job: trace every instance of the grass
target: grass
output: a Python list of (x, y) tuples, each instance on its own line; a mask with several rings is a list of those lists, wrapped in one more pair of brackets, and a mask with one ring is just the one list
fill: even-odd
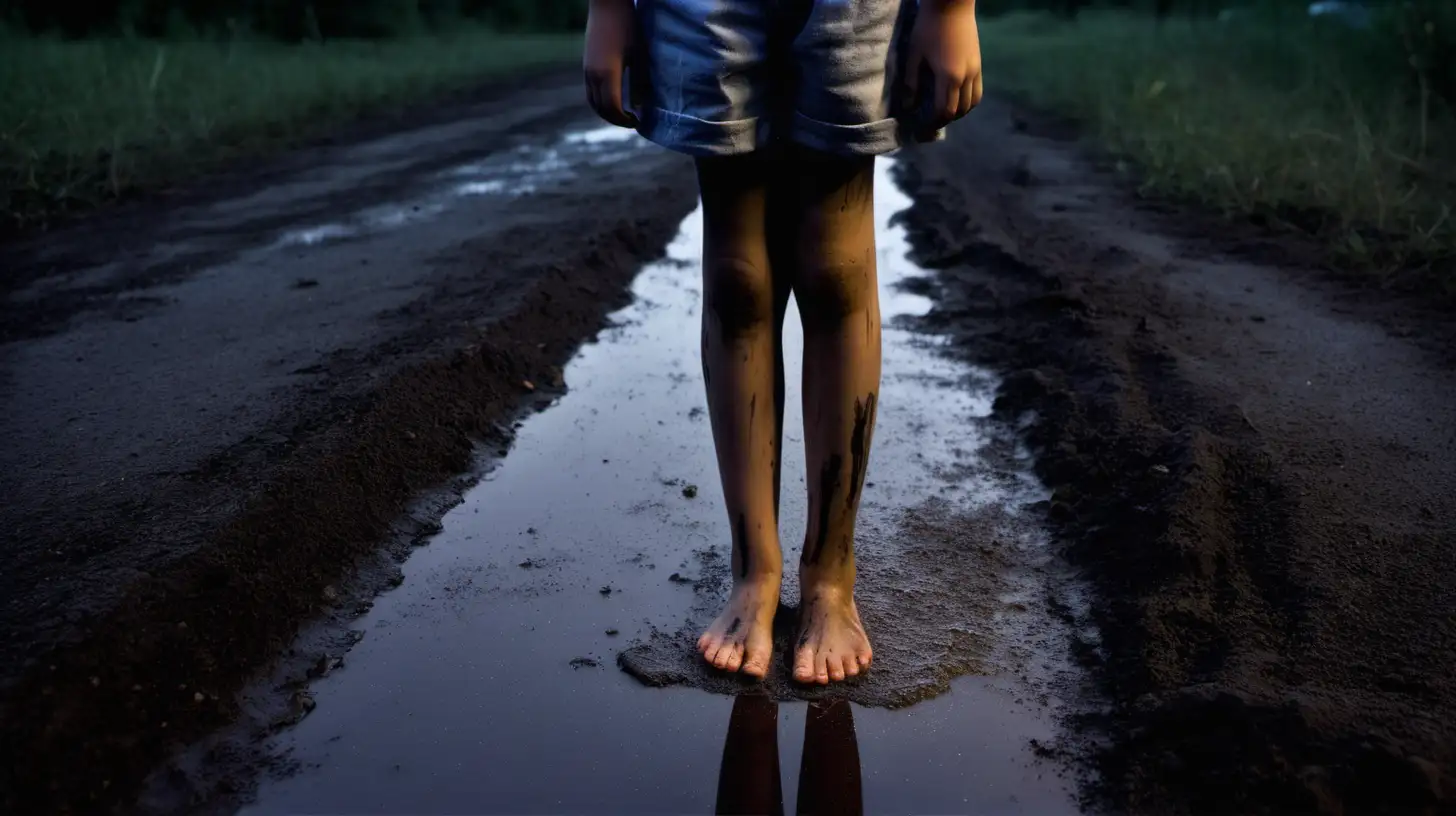
[(1456, 116), (1422, 82), (1386, 29), (1356, 32), (1300, 19), (1171, 21), (1161, 29), (1149, 18), (1123, 14), (1090, 14), (1075, 22), (1021, 15), (992, 19), (981, 26), (988, 82), (1044, 108), (1065, 113), (1085, 123), (1115, 153), (1127, 159), (1149, 190), (1211, 205), (1230, 215), (1272, 221), (1316, 235), (1335, 249), (1339, 259), (1374, 271), (1436, 273), (1441, 287), (1456, 292), (1452, 268), (1456, 253)]
[(572, 35), (507, 35), (476, 28), (449, 35), (376, 42), (334, 41), (293, 46), (263, 41), (205, 42), (162, 42), (134, 39), (65, 41), (0, 33), (0, 218), (0, 231), (37, 227), (62, 212), (93, 206), (136, 190), (164, 186), (206, 170), (221, 161), (280, 148), (369, 111), (414, 102), (521, 69), (567, 61), (579, 54), (579, 37)]

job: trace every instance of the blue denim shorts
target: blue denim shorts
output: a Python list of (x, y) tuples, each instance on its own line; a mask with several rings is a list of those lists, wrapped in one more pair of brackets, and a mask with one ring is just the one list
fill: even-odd
[(695, 156), (721, 156), (751, 153), (783, 140), (837, 155), (875, 155), (893, 151), (912, 138), (916, 119), (904, 111), (898, 66), (918, 0), (638, 0), (639, 46), (629, 67), (630, 98), (641, 122), (641, 135), (666, 148)]

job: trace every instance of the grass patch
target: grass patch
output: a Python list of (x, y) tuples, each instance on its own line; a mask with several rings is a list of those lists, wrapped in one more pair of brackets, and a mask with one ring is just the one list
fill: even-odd
[(988, 20), (981, 29), (989, 83), (1086, 123), (1113, 151), (1131, 161), (1147, 189), (1205, 203), (1230, 215), (1277, 222), (1315, 235), (1335, 248), (1341, 260), (1388, 273), (1413, 271), (1455, 293), (1456, 232), (1451, 208), (1456, 205), (1456, 120), (1449, 105), (1415, 71), (1395, 26), (1356, 31), (1297, 18), (1248, 18), (1236, 21), (1172, 20), (1160, 29), (1152, 19), (1128, 14), (1090, 14), (1075, 22), (1022, 14)]
[(469, 28), (451, 35), (379, 41), (336, 41), (291, 45), (266, 41), (166, 42), (137, 39), (63, 40), (0, 34), (0, 211), (5, 219), (0, 231), (33, 228), (62, 212), (89, 207), (136, 190), (175, 183), (228, 159), (280, 148), (369, 111), (419, 101), (522, 69), (569, 61), (580, 53), (577, 35), (509, 35)]

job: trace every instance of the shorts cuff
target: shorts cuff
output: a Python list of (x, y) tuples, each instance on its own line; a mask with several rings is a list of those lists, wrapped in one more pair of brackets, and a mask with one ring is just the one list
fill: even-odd
[(897, 119), (889, 118), (859, 125), (842, 125), (823, 122), (806, 116), (800, 113), (794, 113), (791, 136), (794, 142), (825, 153), (852, 156), (877, 155), (892, 152), (901, 146), (901, 124)]
[(648, 108), (642, 112), (642, 123), (638, 132), (645, 138), (667, 149), (697, 157), (728, 156), (750, 153), (758, 149), (760, 120), (756, 118), (726, 121), (711, 121), (659, 108)]
[[(792, 137), (796, 143), (828, 154), (852, 156), (879, 155), (892, 152), (908, 144), (925, 141), (916, 137), (910, 124), (895, 118), (888, 118), (860, 125), (842, 125), (827, 123), (796, 113), (794, 117)], [(943, 129), (936, 132), (930, 141), (941, 141), (946, 137)]]

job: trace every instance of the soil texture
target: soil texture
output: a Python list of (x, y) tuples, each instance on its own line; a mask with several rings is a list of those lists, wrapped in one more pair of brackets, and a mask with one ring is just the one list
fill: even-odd
[(1007, 376), (996, 407), (1005, 417), (1027, 419), (1038, 472), (1054, 493), (1050, 508), (1068, 559), (1093, 586), (1102, 647), (1084, 653), (1112, 707), (1084, 725), (1112, 739), (1093, 743), (1094, 800), (1138, 813), (1450, 812), (1456, 801), (1456, 382), (1451, 366), (1452, 319), (1402, 295), (1354, 285), (1352, 275), (1319, 266), (1319, 249), (1140, 197), (1062, 125), (994, 100), (972, 114), (945, 144), (913, 152), (906, 185), (918, 201), (908, 220), (921, 265), (938, 270), (927, 325), (951, 335), (958, 352)]
[[(127, 803), (146, 773), (174, 749), (233, 720), (238, 690), (285, 650), (300, 623), (352, 600), (335, 587), (384, 543), (428, 534), (482, 454), (505, 453), (516, 414), (562, 392), (559, 366), (628, 298), (627, 285), (644, 262), (659, 256), (695, 200), (695, 188), (683, 160), (655, 152), (618, 164), (579, 159), (592, 172), (566, 172), (528, 195), (510, 195), (511, 162), (540, 165), (539, 177), (568, 162), (569, 145), (556, 144), (567, 124), (590, 128), (575, 75), (536, 80), (468, 104), (395, 120), (387, 135), (368, 133), (260, 168), (254, 182), (230, 177), (174, 198), (152, 199), (4, 249), (4, 463), (0, 588), (5, 682), (0, 721), (0, 810), (9, 813), (95, 812)], [(423, 492), (443, 489), (447, 496), (421, 513), (408, 514)], [(481, 166), (500, 177), (464, 186)]]

